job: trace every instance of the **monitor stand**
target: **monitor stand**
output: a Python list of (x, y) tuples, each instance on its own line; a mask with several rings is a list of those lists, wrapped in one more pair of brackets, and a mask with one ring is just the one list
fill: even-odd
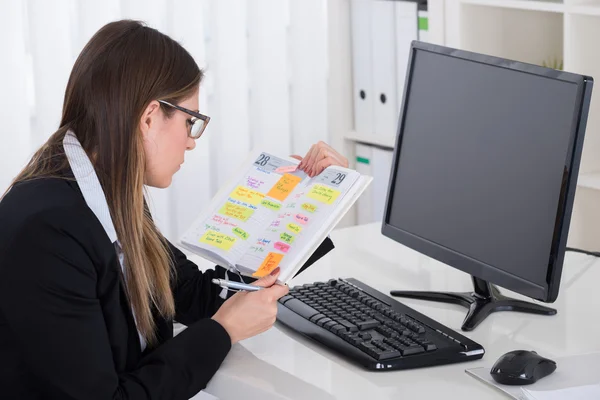
[(497, 311), (514, 311), (534, 314), (549, 315), (554, 315), (558, 312), (555, 309), (503, 296), (497, 287), (484, 280), (472, 276), (474, 287), (474, 292), (437, 292), (415, 291), (402, 291), (396, 290), (389, 292), (393, 296), (435, 301), (462, 305), (469, 309), (461, 329), (464, 331), (471, 331), (476, 327), (490, 314)]

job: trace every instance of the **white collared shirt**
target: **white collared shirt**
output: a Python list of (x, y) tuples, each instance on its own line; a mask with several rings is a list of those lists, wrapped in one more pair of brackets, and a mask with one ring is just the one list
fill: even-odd
[[(110, 213), (106, 198), (95, 171), (92, 164), (77, 138), (72, 131), (68, 131), (65, 135), (63, 142), (64, 149), (69, 163), (80, 189), (87, 204), (100, 222), (110, 240), (114, 246), (124, 275), (124, 255), (122, 247), (117, 237), (117, 234)], [(138, 334), (142, 351), (146, 348), (146, 342), (138, 329)]]

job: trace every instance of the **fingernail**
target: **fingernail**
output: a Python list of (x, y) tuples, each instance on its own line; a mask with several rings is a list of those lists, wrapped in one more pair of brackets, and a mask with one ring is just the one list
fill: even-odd
[(275, 275), (280, 271), (280, 267), (278, 267), (269, 274), (271, 275)]

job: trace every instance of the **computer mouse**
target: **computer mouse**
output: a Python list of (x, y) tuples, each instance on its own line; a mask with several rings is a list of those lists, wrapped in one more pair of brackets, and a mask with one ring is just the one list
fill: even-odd
[(502, 355), (496, 362), (491, 369), (490, 373), (495, 381), (501, 384), (510, 385), (526, 385), (531, 384), (553, 373), (556, 369), (556, 362), (539, 355), (534, 351), (519, 350), (515, 350)]

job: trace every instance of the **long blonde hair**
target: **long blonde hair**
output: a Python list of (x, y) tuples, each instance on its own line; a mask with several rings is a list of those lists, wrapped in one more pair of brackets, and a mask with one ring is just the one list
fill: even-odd
[[(163, 99), (175, 104), (194, 94), (204, 75), (188, 52), (173, 39), (136, 21), (123, 20), (106, 24), (89, 41), (74, 64), (66, 89), (60, 127), (34, 155), (28, 164), (12, 183), (46, 177), (63, 177), (68, 164), (62, 144), (66, 131), (73, 130), (93, 164), (106, 197), (114, 225), (124, 253), (124, 267), (128, 295), (140, 332), (150, 345), (156, 342), (155, 322), (153, 316), (153, 307), (165, 318), (172, 318), (176, 312), (170, 283), (173, 276), (172, 259), (164, 238), (153, 222), (144, 202), (145, 157), (142, 136), (138, 127), (144, 109), (152, 100)], [(168, 108), (162, 108), (168, 117), (174, 112)]]

